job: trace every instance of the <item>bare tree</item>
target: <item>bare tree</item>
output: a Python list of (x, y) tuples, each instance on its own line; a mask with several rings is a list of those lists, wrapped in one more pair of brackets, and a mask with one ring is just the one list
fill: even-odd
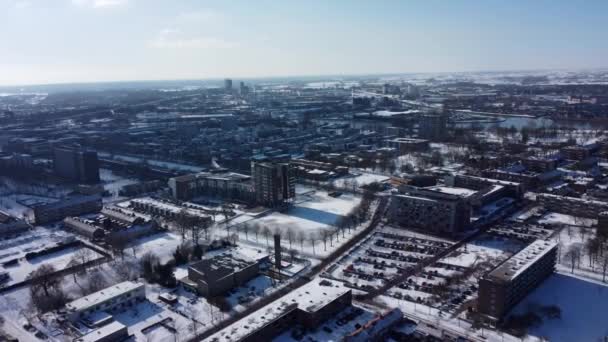
[(270, 229), (266, 226), (265, 225), (262, 229), (262, 233), (264, 236), (266, 240), (266, 245), (268, 248), (269, 244), (269, 237), (271, 233)]
[(306, 238), (305, 232), (299, 231), (297, 233), (297, 238), (300, 243), (301, 250), (303, 253), (303, 245)]
[(293, 248), (292, 247), (292, 243), (296, 235), (294, 229), (290, 227), (288, 227), (286, 231), (286, 236), (288, 240), (289, 244), (289, 249)]
[(192, 223), (192, 217), (185, 208), (182, 208), (181, 210), (176, 216), (174, 221), (178, 228), (180, 232), (182, 239), (182, 241), (186, 239), (186, 234), (189, 228)]
[(324, 251), (327, 251), (327, 242), (328, 238), (331, 238), (330, 234), (331, 234), (328, 230), (324, 229), (320, 231), (320, 236), (324, 244)]
[(315, 246), (316, 239), (316, 235), (315, 233), (311, 233), (309, 236), (310, 241), (312, 246), (313, 251), (313, 255), (316, 255)]
[(112, 250), (115, 255), (120, 255), (122, 260), (123, 258), (124, 260), (124, 252), (127, 247), (128, 243), (128, 241), (125, 235), (123, 234), (112, 234), (106, 238), (106, 241)]
[(50, 264), (42, 264), (39, 268), (31, 272), (26, 278), (30, 281), (31, 287), (37, 287), (41, 289), (47, 297), (49, 296), (51, 290), (60, 287), (61, 280), (56, 274), (56, 269)]
[(571, 266), (571, 272), (574, 273), (574, 269), (577, 263), (580, 259), (581, 251), (581, 246), (578, 244), (572, 244), (566, 253), (565, 256), (568, 260)]

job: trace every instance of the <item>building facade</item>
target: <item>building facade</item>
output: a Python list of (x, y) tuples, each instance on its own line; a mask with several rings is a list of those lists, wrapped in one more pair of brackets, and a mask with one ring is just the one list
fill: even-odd
[(109, 312), (122, 310), (139, 302), (145, 300), (145, 284), (137, 282), (127, 281), (109, 287), (80, 298), (66, 304), (66, 308), (68, 317), (72, 322), (76, 322), (81, 319), (100, 311), (104, 311)]
[(557, 255), (557, 243), (541, 240), (536, 240), (525, 248), (502, 263), (483, 277), (479, 282), (478, 312), (488, 316), (495, 320), (500, 320), (520, 301), (543, 281), (554, 272)]
[(61, 220), (70, 216), (78, 216), (84, 214), (96, 212), (100, 211), (102, 208), (102, 200), (100, 196), (94, 195), (89, 196), (81, 196), (55, 202), (48, 204), (40, 205), (33, 208), (34, 218), (35, 224), (43, 224)]
[(87, 183), (96, 183), (100, 181), (99, 172), (99, 164), (97, 152), (85, 150), (77, 147), (56, 147), (54, 150), (54, 157), (53, 162), (55, 174), (60, 177), (78, 182)]
[(471, 212), (471, 205), (469, 200), (465, 196), (455, 193), (445, 193), (428, 189), (406, 186), (401, 193), (392, 195), (389, 210), (389, 219), (401, 226), (415, 228), (425, 230), (435, 234), (446, 235), (453, 235), (466, 229), (470, 222)]
[(295, 197), (295, 173), (290, 163), (253, 162), (251, 163), (252, 175), (256, 202), (263, 205), (273, 207), (284, 203)]

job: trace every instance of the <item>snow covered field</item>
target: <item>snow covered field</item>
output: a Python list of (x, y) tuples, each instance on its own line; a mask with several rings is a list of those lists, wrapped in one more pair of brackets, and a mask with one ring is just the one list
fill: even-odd
[(530, 310), (534, 311), (543, 306), (557, 305), (561, 310), (561, 319), (551, 319), (545, 318), (540, 325), (529, 330), (529, 334), (553, 342), (588, 341), (604, 341), (608, 335), (608, 326), (607, 322), (608, 310), (608, 288), (605, 284), (581, 279), (568, 274), (556, 273), (550, 277), (516, 306), (513, 312), (520, 314)]
[[(71, 247), (49, 254), (27, 260), (25, 255), (30, 252), (40, 251), (71, 239), (73, 236), (62, 231), (51, 231), (45, 228), (39, 227), (35, 229), (12, 239), (0, 240), (0, 264), (13, 260), (18, 260), (13, 264), (0, 266), (0, 272), (8, 272), (11, 278), (7, 285), (19, 282), (25, 280), (29, 273), (35, 270), (43, 264), (52, 264), (57, 270), (65, 268), (72, 260), (76, 252), (83, 247)], [(87, 258), (92, 260), (102, 256), (90, 249)]]
[(376, 182), (383, 182), (388, 180), (390, 178), (388, 176), (371, 173), (359, 171), (352, 171), (353, 175), (345, 176), (331, 181), (332, 184), (339, 188), (352, 188), (354, 183), (358, 187), (370, 184)]

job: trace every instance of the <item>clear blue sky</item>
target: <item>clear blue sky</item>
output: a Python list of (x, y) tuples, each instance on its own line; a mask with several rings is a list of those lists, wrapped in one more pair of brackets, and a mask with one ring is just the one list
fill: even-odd
[(608, 67), (608, 1), (485, 0), (481, 1), (431, 0), (410, 1), (304, 0), (225, 0), (219, 1), (191, 0), (0, 0), (0, 85), (17, 84), (127, 80), (180, 79), (338, 74), (543, 69), (583, 69)]

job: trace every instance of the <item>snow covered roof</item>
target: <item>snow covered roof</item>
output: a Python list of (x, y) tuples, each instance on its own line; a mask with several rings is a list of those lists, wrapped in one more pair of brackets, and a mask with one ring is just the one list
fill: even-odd
[(66, 308), (71, 311), (82, 311), (116, 297), (144, 287), (146, 286), (143, 283), (127, 281), (109, 287), (80, 298), (66, 304)]
[(424, 188), (426, 189), (443, 193), (447, 194), (456, 195), (462, 197), (468, 197), (473, 195), (478, 191), (465, 188), (453, 187), (438, 186), (434, 186), (432, 187)]
[(113, 321), (115, 322), (110, 323), (95, 330), (77, 339), (74, 341), (81, 342), (95, 342), (104, 340), (121, 330), (126, 329), (126, 326), (121, 323), (117, 321)]
[(256, 331), (290, 311), (298, 309), (308, 312), (315, 312), (347, 293), (351, 290), (329, 280), (316, 279), (311, 282), (260, 309), (223, 329), (204, 340), (210, 342), (237, 341)]
[(488, 274), (488, 277), (504, 281), (511, 281), (557, 246), (557, 243), (544, 240), (536, 240), (516, 254), (501, 264)]

